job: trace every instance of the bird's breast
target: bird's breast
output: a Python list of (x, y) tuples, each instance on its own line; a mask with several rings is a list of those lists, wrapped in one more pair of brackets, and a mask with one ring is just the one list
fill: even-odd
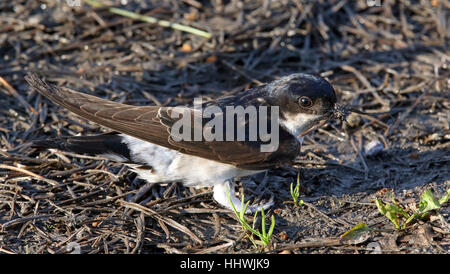
[[(131, 164), (130, 166), (141, 178), (149, 182), (158, 183), (180, 181), (187, 186), (196, 186), (201, 187), (212, 186), (217, 183), (221, 183), (232, 178), (252, 175), (265, 170), (247, 170), (236, 167), (232, 165), (218, 162), (182, 153), (129, 136), (122, 134), (123, 142), (129, 147), (131, 159), (137, 165)], [(145, 169), (139, 168), (139, 164), (147, 166)]]

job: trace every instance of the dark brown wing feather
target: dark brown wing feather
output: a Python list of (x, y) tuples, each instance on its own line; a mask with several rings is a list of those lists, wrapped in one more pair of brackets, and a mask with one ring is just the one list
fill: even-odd
[(233, 165), (246, 169), (258, 170), (271, 168), (293, 160), (299, 151), (300, 145), (294, 137), (283, 130), (280, 130), (280, 142), (279, 149), (274, 152), (261, 152), (257, 142), (253, 142), (183, 141), (177, 142), (173, 140), (168, 127), (175, 122), (167, 112), (173, 108), (161, 108), (157, 106), (133, 106), (114, 102), (72, 90), (67, 88), (50, 85), (43, 81), (34, 73), (30, 73), (25, 78), (29, 84), (41, 94), (57, 104), (64, 107), (78, 115), (113, 130), (162, 146), (179, 151), (179, 152)]

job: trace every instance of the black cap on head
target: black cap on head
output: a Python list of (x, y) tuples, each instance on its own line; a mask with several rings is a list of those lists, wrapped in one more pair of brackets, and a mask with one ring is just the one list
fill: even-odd
[(272, 100), (271, 101), (271, 105), (279, 105), (281, 113), (295, 114), (296, 113), (303, 113), (317, 115), (325, 115), (331, 113), (334, 108), (337, 101), (336, 94), (331, 84), (321, 77), (300, 73), (298, 73), (283, 77), (278, 80), (272, 82), (266, 86), (267, 91)]

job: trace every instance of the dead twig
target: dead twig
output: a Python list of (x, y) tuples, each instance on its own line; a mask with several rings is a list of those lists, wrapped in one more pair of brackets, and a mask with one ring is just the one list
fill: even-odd
[(173, 220), (163, 216), (158, 213), (157, 212), (150, 209), (141, 205), (134, 203), (128, 202), (121, 200), (120, 203), (124, 207), (133, 209), (143, 213), (155, 219), (163, 222), (184, 233), (191, 237), (193, 240), (200, 244), (203, 242), (193, 233), (186, 227), (183, 225)]
[(30, 111), (35, 115), (36, 115), (40, 114), (30, 105), (28, 103), (10, 84), (2, 77), (0, 75), (0, 84), (7, 88), (8, 92), (7, 96), (8, 95), (15, 97), (25, 109), (25, 110)]
[(12, 170), (18, 172), (23, 173), (30, 176), (34, 178), (45, 182), (55, 187), (59, 187), (60, 185), (58, 182), (51, 179), (48, 179), (41, 176), (25, 169), (17, 167), (1, 164), (0, 165), (0, 169), (5, 169)]
[(4, 230), (10, 227), (26, 222), (34, 220), (39, 220), (51, 218), (59, 215), (55, 214), (46, 214), (44, 215), (38, 215), (26, 217), (18, 218), (7, 222), (3, 224), (2, 225), (2, 230)]

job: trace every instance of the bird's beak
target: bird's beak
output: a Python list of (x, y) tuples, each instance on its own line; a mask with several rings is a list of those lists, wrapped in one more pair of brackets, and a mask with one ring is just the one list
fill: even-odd
[(339, 119), (343, 121), (345, 121), (347, 116), (352, 110), (346, 108), (336, 103), (335, 103), (333, 108), (329, 111), (323, 115), (321, 117), (320, 122), (298, 135), (298, 138), (305, 136), (308, 133), (316, 129), (321, 127), (327, 122), (332, 119)]
[(304, 136), (310, 132), (323, 126), (329, 119), (329, 116), (328, 118), (324, 115), (322, 119), (318, 120), (317, 124), (314, 125), (304, 131), (297, 136), (299, 138), (303, 137)]

